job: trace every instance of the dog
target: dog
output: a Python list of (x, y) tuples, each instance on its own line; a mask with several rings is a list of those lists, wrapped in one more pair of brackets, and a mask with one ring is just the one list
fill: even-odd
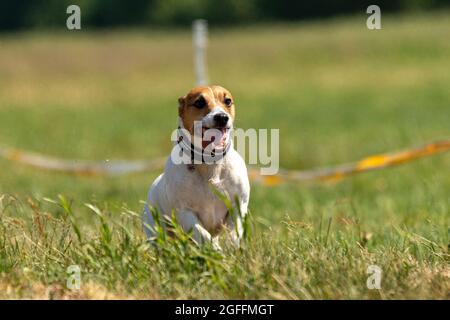
[[(148, 238), (154, 238), (156, 234), (155, 228), (155, 220), (158, 216), (152, 214), (151, 208), (156, 209), (160, 217), (168, 218), (174, 213), (179, 224), (185, 232), (192, 232), (192, 238), (198, 245), (209, 241), (215, 248), (220, 250), (218, 237), (222, 230), (227, 229), (233, 244), (239, 246), (243, 233), (243, 220), (247, 213), (250, 194), (250, 187), (245, 163), (243, 159), (233, 146), (232, 132), (235, 115), (235, 105), (233, 97), (229, 91), (221, 86), (198, 86), (189, 91), (185, 96), (179, 98), (178, 117), (177, 143), (167, 161), (164, 172), (153, 183), (150, 188), (143, 215), (144, 228)], [(226, 195), (233, 207), (231, 213), (217, 194)], [(179, 155), (181, 151), (185, 161), (180, 164), (174, 155)], [(209, 148), (209, 161), (204, 161), (205, 151)], [(186, 135), (198, 142), (187, 141)], [(217, 150), (222, 151), (220, 157), (216, 157)], [(215, 135), (208, 135), (209, 131), (214, 131)], [(201, 159), (193, 159), (201, 153)]]

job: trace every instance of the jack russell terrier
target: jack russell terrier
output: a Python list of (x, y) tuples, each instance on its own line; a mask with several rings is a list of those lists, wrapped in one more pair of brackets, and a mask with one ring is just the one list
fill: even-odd
[[(178, 139), (166, 164), (164, 172), (151, 185), (143, 214), (144, 228), (148, 237), (155, 237), (155, 217), (149, 208), (157, 209), (160, 217), (164, 216), (169, 218), (174, 210), (178, 222), (185, 232), (192, 232), (192, 238), (197, 243), (211, 242), (214, 248), (219, 249), (218, 236), (221, 230), (225, 228), (229, 230), (233, 243), (238, 246), (243, 233), (242, 221), (246, 214), (249, 202), (250, 188), (245, 162), (234, 148), (231, 133), (235, 116), (235, 106), (233, 98), (230, 92), (221, 86), (199, 86), (194, 88), (186, 95), (178, 99), (179, 103), (178, 112), (179, 116)], [(234, 214), (229, 213), (226, 204), (215, 194), (214, 189), (228, 198), (232, 204)]]

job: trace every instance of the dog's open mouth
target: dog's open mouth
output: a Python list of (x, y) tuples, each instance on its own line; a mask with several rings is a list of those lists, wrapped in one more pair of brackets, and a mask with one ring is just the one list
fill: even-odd
[(205, 148), (210, 144), (212, 143), (214, 147), (224, 147), (226, 144), (228, 139), (230, 128), (228, 127), (213, 127), (211, 128), (207, 127), (202, 127), (202, 142), (203, 148)]

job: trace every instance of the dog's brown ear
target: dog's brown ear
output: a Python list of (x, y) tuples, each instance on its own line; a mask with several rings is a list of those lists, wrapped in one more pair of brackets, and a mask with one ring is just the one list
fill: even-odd
[(181, 117), (183, 112), (183, 108), (185, 104), (186, 96), (184, 96), (179, 98), (178, 99), (178, 104), (179, 102), (178, 111), (180, 117)]

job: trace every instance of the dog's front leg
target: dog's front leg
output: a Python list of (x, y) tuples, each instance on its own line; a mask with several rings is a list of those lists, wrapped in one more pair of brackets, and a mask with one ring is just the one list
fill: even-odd
[(239, 247), (240, 245), (240, 240), (242, 239), (244, 231), (243, 229), (242, 216), (235, 209), (235, 213), (236, 211), (234, 218), (230, 213), (227, 218), (226, 223), (227, 226), (230, 231), (230, 234), (229, 234), (231, 241), (235, 247)]
[(191, 232), (192, 230), (192, 235), (193, 239), (197, 244), (201, 244), (207, 242), (212, 242), (213, 248), (217, 250), (221, 250), (221, 249), (218, 243), (217, 238), (212, 237), (210, 233), (204, 228), (199, 220), (196, 215), (192, 212), (188, 210), (183, 210), (179, 212), (177, 217), (178, 221), (185, 232)]

